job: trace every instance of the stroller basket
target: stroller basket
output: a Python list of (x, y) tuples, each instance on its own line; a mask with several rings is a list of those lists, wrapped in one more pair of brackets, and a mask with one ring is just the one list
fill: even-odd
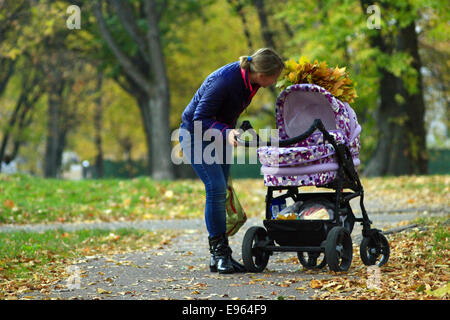
[(326, 240), (327, 235), (327, 231), (331, 229), (334, 225), (332, 220), (264, 220), (263, 223), (270, 238), (274, 240), (278, 244), (282, 246), (320, 246), (323, 241)]

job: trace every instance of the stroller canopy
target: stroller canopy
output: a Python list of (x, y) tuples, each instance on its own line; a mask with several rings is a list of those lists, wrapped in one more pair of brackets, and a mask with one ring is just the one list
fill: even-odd
[[(321, 120), (329, 134), (333, 136), (337, 143), (344, 144), (348, 146), (352, 155), (355, 167), (361, 163), (358, 158), (360, 147), (359, 135), (362, 130), (357, 121), (355, 113), (348, 103), (341, 102), (325, 89), (317, 85), (311, 84), (296, 84), (288, 87), (278, 96), (276, 108), (276, 120), (279, 139), (283, 140), (295, 137), (302, 134), (310, 128), (316, 118)], [(334, 147), (324, 139), (322, 132), (317, 130), (306, 139), (287, 147), (263, 146), (257, 149), (259, 159), (262, 165), (261, 172), (264, 176), (265, 185), (269, 186), (292, 185), (323, 185), (334, 180), (336, 176), (338, 167), (336, 160)]]
[(277, 127), (279, 130), (279, 139), (287, 139), (297, 136), (305, 132), (311, 125), (315, 119), (321, 119), (323, 123), (328, 131), (339, 130), (344, 133), (348, 142), (352, 141), (361, 131), (356, 119), (355, 113), (347, 103), (343, 103), (322, 87), (312, 84), (296, 84), (288, 87), (280, 94), (277, 100), (276, 115)]

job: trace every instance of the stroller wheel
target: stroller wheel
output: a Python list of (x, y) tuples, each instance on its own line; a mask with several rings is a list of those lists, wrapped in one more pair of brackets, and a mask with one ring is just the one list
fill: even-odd
[(360, 255), (362, 260), (364, 264), (368, 266), (375, 265), (379, 267), (387, 263), (390, 255), (390, 250), (388, 241), (384, 235), (379, 231), (372, 232), (368, 237), (363, 237), (360, 246)]
[(321, 269), (326, 266), (326, 261), (325, 256), (323, 253), (315, 252), (297, 252), (297, 254), (299, 261), (302, 265), (304, 267), (307, 269)]
[(244, 237), (242, 247), (242, 258), (245, 266), (248, 271), (253, 272), (262, 272), (268, 264), (270, 253), (261, 247), (265, 245), (271, 240), (268, 238), (267, 231), (262, 227), (255, 226), (248, 229)]
[(347, 271), (350, 267), (352, 260), (353, 253), (352, 248), (352, 240), (350, 234), (346, 228), (342, 227), (333, 227), (330, 231), (327, 236), (325, 247), (325, 258), (330, 270), (337, 272), (343, 271)]

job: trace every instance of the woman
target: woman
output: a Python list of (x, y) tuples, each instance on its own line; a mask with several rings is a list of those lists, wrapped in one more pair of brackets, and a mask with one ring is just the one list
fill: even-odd
[[(253, 97), (260, 87), (268, 87), (275, 84), (284, 66), (283, 60), (274, 50), (267, 48), (258, 49), (252, 56), (242, 56), (239, 61), (228, 64), (211, 73), (202, 84), (182, 114), (182, 122), (180, 128), (188, 131), (188, 135), (180, 134), (179, 140), (184, 156), (188, 159), (196, 173), (205, 185), (206, 196), (205, 213), (205, 221), (208, 232), (211, 257), (210, 268), (211, 272), (230, 273), (244, 270), (243, 266), (230, 257), (232, 252), (229, 246), (226, 231), (226, 211), (225, 207), (227, 184), (230, 167), (229, 161), (223, 161), (212, 163), (203, 158), (203, 151), (210, 142), (202, 140), (202, 135), (193, 135), (199, 128), (203, 133), (209, 129), (216, 129), (221, 132), (217, 142), (223, 144), (227, 148), (237, 145), (234, 137), (239, 133), (235, 128), (238, 117), (250, 103)], [(197, 159), (193, 154), (201, 154)], [(195, 150), (195, 138), (198, 144)]]

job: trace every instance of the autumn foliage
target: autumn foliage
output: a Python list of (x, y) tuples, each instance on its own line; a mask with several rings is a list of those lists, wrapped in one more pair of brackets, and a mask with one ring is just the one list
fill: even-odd
[(319, 85), (324, 88), (340, 100), (344, 102), (352, 103), (357, 96), (354, 82), (349, 78), (349, 74), (346, 70), (346, 67), (340, 68), (337, 65), (335, 68), (329, 67), (325, 61), (319, 63), (316, 59), (312, 64), (306, 57), (301, 57), (298, 62), (293, 59), (288, 60), (285, 64), (286, 66), (282, 73), (280, 81), (277, 83), (277, 87), (284, 89), (290, 85), (306, 83)]

